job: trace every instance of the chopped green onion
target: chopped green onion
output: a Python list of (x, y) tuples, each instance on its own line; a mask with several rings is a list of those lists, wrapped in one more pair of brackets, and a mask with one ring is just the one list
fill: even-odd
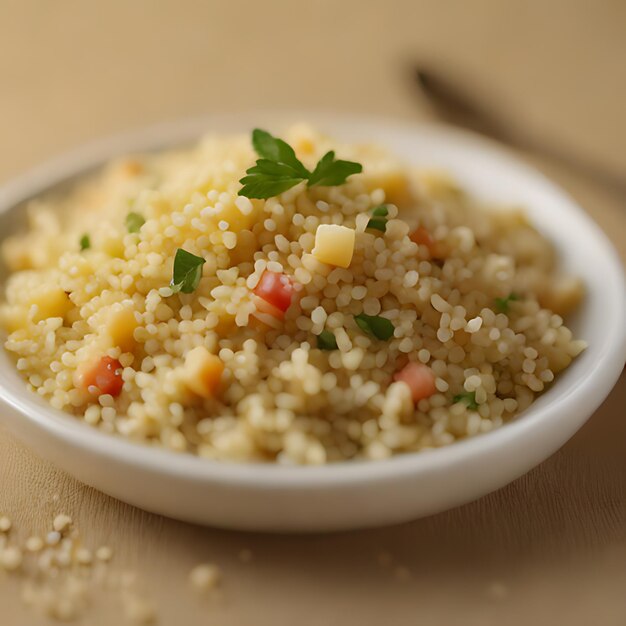
[(511, 293), (510, 295), (504, 298), (495, 298), (494, 305), (497, 312), (506, 314), (509, 312), (509, 308), (510, 302), (519, 300), (519, 296), (515, 293)]
[(327, 330), (323, 330), (317, 337), (317, 345), (319, 349), (324, 350), (334, 350), (338, 349), (337, 342), (335, 336), (332, 332)]
[(375, 219), (373, 218), (369, 220), (366, 229), (373, 229), (378, 230), (382, 232), (386, 232), (386, 219)]
[(88, 234), (83, 234), (79, 241), (80, 249), (82, 251), (83, 251), (90, 248), (91, 246), (90, 238)]
[(170, 286), (174, 292), (191, 293), (197, 288), (202, 276), (202, 267), (205, 263), (205, 259), (192, 254), (180, 248), (176, 251), (173, 268), (173, 277), (171, 281)]
[(478, 409), (478, 405), (475, 398), (476, 394), (474, 390), (473, 392), (464, 392), (460, 394), (455, 395), (453, 399), (454, 403), (462, 402), (466, 404), (469, 409), (474, 410)]
[(394, 326), (391, 321), (380, 316), (370, 316), (363, 313), (354, 317), (355, 321), (361, 330), (381, 340), (388, 340), (394, 335)]
[(138, 233), (145, 222), (145, 218), (140, 214), (135, 212), (131, 212), (126, 216), (125, 223), (126, 227), (129, 233)]
[(389, 212), (387, 206), (383, 204), (376, 207), (372, 210), (372, 218), (368, 221), (367, 229), (375, 229), (385, 233), (386, 229), (387, 217)]

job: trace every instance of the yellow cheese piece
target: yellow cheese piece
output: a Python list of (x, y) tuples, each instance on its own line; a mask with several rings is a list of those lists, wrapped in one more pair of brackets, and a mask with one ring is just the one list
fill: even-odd
[(389, 203), (393, 204), (401, 208), (407, 207), (412, 205), (414, 201), (413, 193), (410, 181), (405, 173), (397, 169), (389, 170), (370, 171), (365, 178), (365, 182), (369, 190), (380, 188), (384, 190), (385, 194), (385, 200)]
[(332, 224), (321, 224), (317, 229), (315, 239), (315, 246), (312, 252), (313, 256), (319, 261), (332, 265), (345, 268), (349, 267), (353, 256), (355, 241), (355, 231), (349, 227)]
[(44, 319), (55, 317), (65, 317), (73, 306), (68, 295), (59, 287), (41, 287), (28, 302), (29, 308), (35, 304), (37, 308), (32, 320), (36, 323)]
[(189, 389), (201, 397), (208, 398), (213, 396), (219, 386), (224, 369), (224, 365), (217, 355), (212, 354), (203, 346), (198, 346), (190, 351), (186, 356), (183, 368), (183, 381)]
[(124, 258), (125, 249), (123, 241), (118, 235), (114, 235), (104, 238), (101, 243), (101, 248), (110, 256), (116, 258)]
[(124, 352), (128, 352), (132, 351), (135, 345), (134, 332), (138, 325), (133, 311), (128, 308), (123, 308), (111, 312), (106, 323), (106, 333), (110, 338), (113, 346), (118, 346)]

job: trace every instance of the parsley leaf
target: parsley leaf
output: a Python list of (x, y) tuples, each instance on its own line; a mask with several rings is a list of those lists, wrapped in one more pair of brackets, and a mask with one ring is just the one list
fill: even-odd
[(145, 222), (145, 218), (140, 214), (135, 212), (131, 212), (126, 216), (125, 223), (126, 227), (129, 233), (138, 233)]
[(321, 186), (333, 186), (343, 184), (350, 175), (362, 172), (362, 165), (358, 163), (344, 160), (335, 160), (335, 151), (329, 151), (320, 159), (310, 176), (307, 185), (309, 187), (316, 185)]
[(80, 252), (90, 248), (91, 246), (90, 238), (88, 234), (83, 234), (79, 241), (80, 248)]
[(509, 308), (510, 302), (519, 300), (519, 296), (514, 293), (510, 293), (508, 297), (502, 298), (496, 298), (494, 302), (494, 306), (497, 312), (506, 314), (509, 312)]
[(192, 293), (197, 287), (202, 276), (202, 267), (205, 263), (205, 259), (192, 254), (180, 248), (176, 251), (173, 268), (173, 277), (170, 284), (173, 292)]
[(239, 181), (244, 185), (238, 194), (249, 198), (267, 199), (278, 195), (294, 186), (303, 180), (298, 178), (276, 178), (266, 177), (260, 174), (253, 176), (246, 176)]
[(322, 350), (334, 350), (338, 349), (337, 342), (335, 336), (332, 332), (327, 330), (323, 330), (317, 337), (317, 347)]
[(464, 392), (460, 394), (455, 395), (453, 399), (453, 403), (462, 402), (466, 404), (469, 409), (474, 410), (478, 409), (478, 405), (475, 398), (476, 394), (474, 390), (474, 392)]
[(372, 218), (368, 221), (367, 229), (375, 229), (385, 233), (388, 213), (389, 212), (387, 206), (383, 204), (376, 207), (372, 210)]
[(266, 199), (278, 195), (303, 181), (307, 181), (307, 186), (327, 186), (343, 184), (349, 175), (362, 171), (362, 166), (357, 163), (335, 159), (335, 154), (332, 150), (322, 157), (312, 173), (300, 162), (291, 146), (282, 140), (261, 129), (254, 129), (252, 136), (252, 144), (259, 157), (254, 166), (245, 171), (247, 175), (239, 181), (243, 186), (237, 194), (250, 198)]
[(254, 129), (252, 136), (252, 143), (255, 150), (260, 157), (264, 159), (289, 166), (292, 170), (300, 175), (300, 178), (305, 179), (309, 177), (310, 173), (298, 159), (292, 147), (284, 141), (278, 138), (272, 136), (269, 132), (259, 129)]
[(370, 316), (362, 313), (353, 317), (361, 330), (381, 340), (388, 340), (394, 335), (394, 326), (391, 321), (380, 316)]
[(294, 186), (305, 179), (299, 171), (290, 165), (262, 158), (256, 161), (256, 165), (247, 170), (247, 175), (240, 180), (243, 186), (238, 194), (251, 198), (267, 198), (275, 196)]

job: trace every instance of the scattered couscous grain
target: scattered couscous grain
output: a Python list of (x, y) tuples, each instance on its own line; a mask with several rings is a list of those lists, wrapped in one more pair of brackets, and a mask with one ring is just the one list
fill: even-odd
[(33, 553), (40, 552), (44, 547), (44, 542), (42, 538), (38, 536), (31, 536), (26, 540), (25, 545), (26, 550)]
[(23, 558), (22, 552), (17, 546), (9, 546), (0, 550), (0, 566), (7, 571), (12, 571), (17, 570), (21, 566)]
[[(103, 431), (211, 459), (316, 464), (359, 458), (384, 459), (395, 454), (433, 448), (498, 427), (529, 406), (585, 346), (563, 323), (563, 316), (578, 304), (584, 292), (580, 280), (559, 273), (552, 246), (518, 210), (484, 207), (442, 175), (413, 171), (377, 147), (341, 144), (300, 125), (285, 135), (309, 171), (328, 151), (363, 164), (363, 170), (332, 186), (307, 186), (304, 181), (265, 199), (241, 196), (240, 179), (256, 159), (247, 136), (205, 138), (194, 148), (138, 157), (114, 162), (64, 195), (36, 199), (28, 207), (30, 230), (6, 239), (2, 249), (11, 273), (0, 309), (0, 322), (8, 331), (5, 345), (32, 391)], [(67, 525), (58, 523), (45, 542), (54, 545)], [(470, 392), (471, 402), (454, 402), (454, 397)], [(306, 135), (308, 150), (297, 150)]]
[(100, 546), (96, 551), (95, 555), (97, 559), (101, 561), (106, 562), (110, 561), (113, 555), (112, 549), (108, 546)]
[(53, 527), (55, 532), (62, 533), (67, 530), (70, 526), (72, 522), (71, 518), (64, 514), (60, 514), (55, 517), (53, 523)]
[(88, 549), (83, 547), (78, 549), (75, 556), (77, 562), (83, 565), (88, 565), (92, 563), (93, 559), (92, 552)]
[(62, 514), (53, 519), (52, 526), (58, 530), (50, 531), (46, 544), (38, 535), (31, 535), (21, 544), (16, 536), (2, 535), (0, 546), (0, 572), (5, 572), (21, 582), (21, 598), (23, 603), (54, 622), (63, 622), (88, 619), (87, 611), (91, 608), (95, 610), (93, 592), (98, 590), (102, 593), (118, 592), (128, 624), (151, 624), (156, 618), (155, 608), (145, 595), (137, 591), (137, 576), (133, 573), (120, 573), (110, 569), (108, 562), (112, 556), (112, 550), (106, 546), (101, 546), (96, 552), (96, 557), (101, 563), (94, 563), (92, 551), (82, 544), (78, 530), (74, 528), (68, 533), (72, 521), (69, 516)]
[(127, 618), (132, 624), (139, 626), (143, 626), (151, 624), (156, 621), (156, 612), (152, 604), (142, 597), (136, 594), (126, 594), (123, 599), (124, 610)]
[(205, 592), (214, 588), (218, 585), (221, 577), (221, 571), (216, 565), (208, 563), (196, 565), (189, 574), (189, 579), (192, 586), (199, 591)]
[(60, 532), (55, 530), (56, 531), (50, 531), (46, 536), (46, 544), (50, 546), (55, 546), (60, 543), (61, 539), (61, 535)]

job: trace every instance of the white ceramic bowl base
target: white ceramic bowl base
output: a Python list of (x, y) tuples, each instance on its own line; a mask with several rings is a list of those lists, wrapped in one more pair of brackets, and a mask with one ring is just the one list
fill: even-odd
[(96, 144), (60, 159), (0, 189), (0, 232), (3, 236), (19, 222), (20, 209), (14, 209), (21, 201), (66, 181), (116, 155), (184, 143), (209, 132), (249, 131), (258, 125), (278, 132), (293, 121), (309, 121), (342, 140), (381, 143), (413, 164), (446, 168), (471, 192), (484, 200), (525, 206), (533, 223), (556, 243), (564, 268), (584, 278), (589, 292), (581, 311), (569, 322), (578, 336), (588, 341), (589, 347), (523, 415), (498, 430), (438, 450), (403, 455), (381, 462), (355, 462), (316, 467), (218, 463), (132, 443), (106, 434), (52, 408), (28, 390), (5, 351), (0, 352), (0, 420), (32, 449), (82, 481), (133, 505), (175, 518), (230, 528), (269, 531), (326, 531), (396, 523), (434, 513), (477, 498), (510, 482), (545, 459), (571, 437), (607, 396), (623, 367), (626, 352), (624, 280), (620, 261), (605, 235), (577, 205), (546, 179), (492, 143), (469, 134), (436, 126), (405, 125), (384, 120), (313, 114), (249, 113), (205, 118), (161, 126)]

